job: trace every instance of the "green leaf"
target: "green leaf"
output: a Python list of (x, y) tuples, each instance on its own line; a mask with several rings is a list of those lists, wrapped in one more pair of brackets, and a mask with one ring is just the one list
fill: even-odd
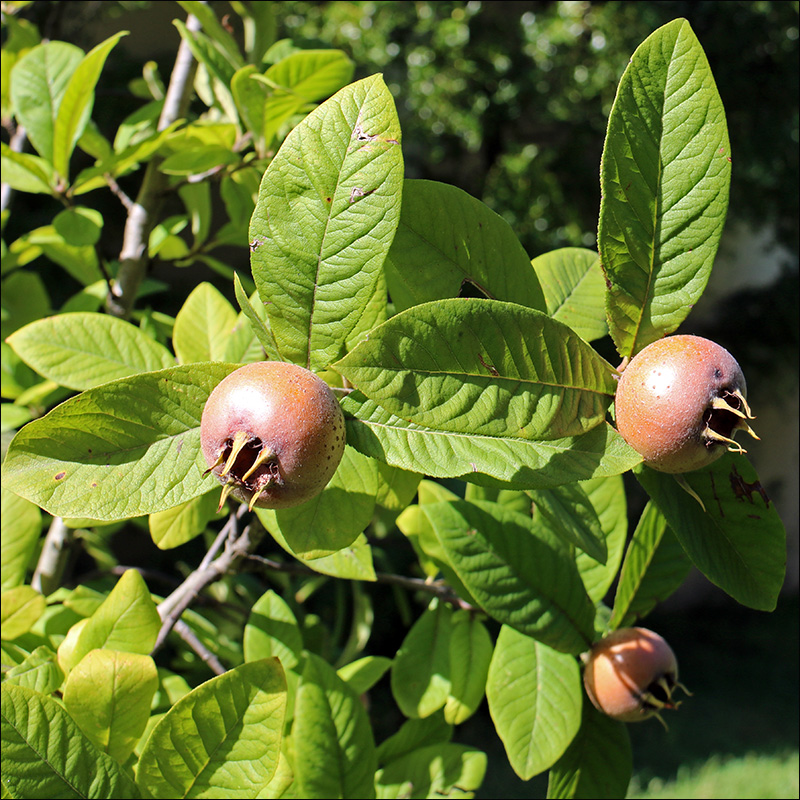
[(88, 517), (98, 520), (115, 520), (152, 513), (183, 503), (208, 491), (215, 483), (213, 478), (201, 475), (207, 467), (200, 451), (200, 421), (204, 405), (213, 388), (240, 365), (218, 363), (187, 365), (133, 376), (96, 387), (63, 403), (43, 417), (26, 425), (10, 444), (3, 471), (3, 485), (55, 515), (67, 517)]
[(288, 604), (272, 590), (267, 590), (253, 606), (244, 629), (243, 644), (244, 659), (248, 662), (270, 657), (278, 658), (286, 670), (293, 670), (299, 662), (303, 648), (303, 639), (294, 614)]
[(450, 668), (450, 639), (452, 628), (452, 609), (447, 604), (439, 602), (426, 609), (406, 635), (393, 661), (391, 673), (391, 689), (396, 702), (405, 716), (411, 718), (426, 718), (444, 706), (451, 691)]
[(609, 332), (605, 318), (605, 284), (598, 254), (588, 249), (568, 247), (555, 250), (535, 258), (531, 263), (543, 288), (547, 313), (570, 327), (587, 342), (601, 338)]
[(65, 708), (96, 747), (123, 765), (144, 731), (150, 715), (150, 705), (158, 684), (156, 665), (150, 656), (99, 649), (90, 652), (71, 672), (64, 686), (63, 697)]
[(726, 216), (731, 169), (730, 148), (724, 110), (706, 57), (687, 20), (676, 19), (654, 32), (637, 49), (621, 79), (610, 117), (601, 166), (601, 205), (598, 232), (599, 249), (609, 289), (607, 306), (610, 331), (621, 356), (632, 356), (653, 341), (675, 330), (688, 314), (706, 286)]
[(434, 714), (423, 719), (411, 719), (405, 720), (398, 730), (381, 743), (377, 750), (378, 761), (379, 765), (384, 765), (396, 760), (408, 753), (429, 745), (449, 742), (453, 734), (453, 727), (444, 721), (443, 712)]
[(390, 668), (393, 660), (382, 656), (365, 656), (338, 669), (337, 673), (341, 679), (345, 681), (352, 690), (359, 696), (369, 691), (383, 676)]
[(163, 511), (150, 514), (149, 519), (149, 527), (151, 536), (156, 546), (163, 550), (172, 549), (190, 541), (204, 531), (209, 522), (219, 517), (218, 508), (218, 492), (208, 492), (200, 496), (174, 507)]
[(286, 680), (283, 669), (277, 659), (264, 659), (243, 664), (202, 684), (178, 701), (154, 727), (140, 756), (137, 772), (137, 782), (145, 797), (167, 798), (232, 797), (245, 787), (252, 797), (265, 788), (275, 773), (278, 764), (286, 705)]
[(103, 649), (143, 655), (149, 654), (152, 650), (161, 626), (159, 614), (141, 575), (134, 569), (128, 569), (123, 574), (112, 591), (88, 619), (81, 621), (77, 636), (66, 638), (58, 648), (59, 665), (68, 674), (92, 650)]
[(67, 244), (79, 247), (89, 245), (95, 245), (99, 240), (102, 232), (103, 218), (99, 211), (81, 206), (73, 206), (59, 213), (53, 220), (53, 226), (58, 234), (62, 237)]
[(629, 626), (638, 618), (646, 616), (658, 602), (667, 598), (684, 582), (691, 568), (691, 562), (655, 504), (651, 500), (645, 507), (629, 544), (619, 577), (610, 624), (612, 629)]
[(94, 99), (94, 90), (108, 55), (122, 37), (128, 34), (125, 30), (115, 34), (93, 48), (80, 62), (70, 76), (57, 110), (53, 126), (53, 165), (57, 173), (66, 179), (69, 171), (69, 161), (76, 144), (82, 134), (91, 115)]
[(245, 128), (252, 134), (257, 146), (258, 154), (263, 154), (264, 111), (268, 90), (264, 84), (250, 78), (259, 71), (254, 64), (248, 64), (236, 71), (231, 82), (231, 92), (241, 120)]
[(576, 552), (575, 558), (581, 577), (591, 600), (596, 604), (600, 603), (617, 577), (619, 566), (621, 562), (628, 532), (628, 515), (624, 483), (621, 475), (592, 479), (581, 484), (595, 510), (604, 534), (608, 556), (604, 565), (582, 552)]
[(465, 610), (458, 610), (453, 614), (450, 638), (450, 691), (444, 709), (444, 717), (449, 724), (456, 725), (461, 724), (474, 714), (484, 697), (488, 672), (493, 650), (493, 642), (484, 624), (471, 613)]
[(2, 515), (0, 515), (0, 523), (2, 530), (0, 537), (0, 564), (0, 590), (4, 591), (20, 585), (24, 582), (25, 576), (41, 532), (41, 512), (34, 504), (3, 488), (2, 493)]
[(495, 300), (445, 299), (413, 307), (389, 319), (334, 366), (351, 383), (392, 415), (431, 429), (475, 436), (546, 441), (577, 436), (601, 424), (616, 389), (613, 369), (573, 331), (539, 311)]
[(306, 106), (329, 96), (353, 80), (354, 64), (341, 50), (302, 50), (287, 56), (269, 68), (263, 77), (259, 75), (254, 76), (254, 80), (262, 82), (273, 89), (268, 98), (263, 112), (265, 121), (264, 130), (265, 143), (269, 144), (285, 123)]
[(27, 688), (3, 683), (2, 688), (2, 779), (11, 796), (47, 800), (51, 798), (136, 798), (140, 795), (135, 785), (120, 765), (109, 756), (97, 750), (56, 699)]
[(579, 731), (568, 749), (550, 771), (548, 783), (547, 797), (568, 800), (575, 798), (594, 798), (601, 800), (625, 797), (632, 772), (633, 762), (630, 736), (626, 725), (613, 720), (599, 712), (588, 702), (583, 702), (583, 720)]
[(11, 72), (11, 97), (18, 122), (26, 129), (26, 134), (41, 157), (54, 165), (54, 132), (59, 109), (71, 77), (85, 56), (78, 46), (55, 40), (36, 46), (18, 60)]
[(301, 681), (297, 691), (292, 737), (295, 750), (294, 770), (297, 783), (297, 796), (307, 798), (375, 798), (374, 777), (376, 766), (375, 747), (370, 724), (365, 710), (358, 697), (327, 663), (312, 653), (307, 653)]
[(217, 361), (222, 360), (230, 337), (237, 321), (237, 314), (225, 297), (210, 283), (204, 282), (195, 287), (176, 316), (173, 338), (173, 345), (179, 361), (185, 363), (200, 361)]
[(3, 339), (24, 325), (45, 315), (50, 313), (50, 299), (44, 283), (38, 273), (21, 270), (16, 270), (2, 281), (2, 335)]
[(42, 254), (60, 266), (78, 282), (86, 286), (103, 279), (95, 249), (90, 246), (76, 246), (69, 244), (53, 225), (48, 225), (35, 229), (25, 234), (10, 246), (9, 251), (12, 255), (21, 254), (20, 263), (26, 263)]
[(8, 340), (19, 356), (41, 375), (65, 387), (78, 390), (90, 389), (113, 380), (171, 366), (175, 362), (168, 350), (130, 323), (108, 315), (88, 312), (56, 315), (35, 321), (15, 332)]
[(495, 503), (453, 501), (424, 505), (423, 511), (432, 524), (453, 568), (483, 609), (496, 620), (509, 625), (561, 652), (576, 654), (586, 650), (593, 638), (594, 608), (584, 590), (569, 550), (551, 535), (540, 538), (543, 532), (526, 516)]
[(43, 694), (51, 694), (59, 689), (63, 681), (64, 675), (57, 662), (56, 653), (43, 645), (36, 648), (19, 664), (6, 671), (4, 679), (4, 683), (19, 685)]
[(52, 165), (47, 160), (32, 154), (14, 152), (5, 142), (1, 142), (0, 147), (3, 182), (8, 184), (11, 188), (22, 192), (52, 194), (57, 181)]
[(575, 658), (556, 651), (504, 624), (500, 631), (490, 665), (486, 691), (489, 708), (496, 730), (504, 745), (510, 764), (520, 778), (527, 780), (552, 766), (563, 754), (577, 733), (581, 723), (582, 687), (579, 667)]
[(773, 611), (784, 580), (786, 561), (786, 535), (784, 526), (775, 508), (760, 483), (757, 474), (745, 457), (726, 453), (709, 467), (681, 476), (702, 502), (705, 509), (682, 488), (674, 476), (643, 467), (636, 471), (636, 476), (663, 515), (691, 560), (709, 579), (743, 605), (760, 610)]
[(539, 280), (521, 244), (508, 223), (483, 203), (454, 186), (427, 180), (405, 180), (403, 187), (403, 199), (399, 226), (387, 260), (387, 277), (391, 298), (398, 311), (423, 303), (440, 299), (458, 297), (464, 283), (471, 284), (487, 297), (516, 303), (543, 311), (545, 304)]
[(300, 505), (275, 511), (262, 509), (256, 509), (260, 519), (273, 536), (278, 533), (288, 547), (289, 552), (304, 560), (312, 560), (331, 555), (353, 544), (372, 519), (377, 491), (377, 468), (374, 462), (347, 446), (337, 471), (325, 490), (314, 498)]
[(159, 166), (160, 171), (168, 175), (183, 176), (200, 175), (219, 167), (234, 164), (239, 161), (239, 155), (225, 147), (216, 145), (204, 145), (196, 147), (192, 147), (176, 152), (164, 160)]
[(472, 797), (480, 787), (485, 775), (487, 764), (487, 754), (463, 744), (446, 743), (426, 747), (415, 750), (391, 762), (374, 776), (379, 800), (393, 798), (427, 798)]
[(403, 469), (439, 478), (457, 477), (470, 482), (521, 489), (546, 488), (589, 478), (621, 474), (641, 462), (641, 458), (609, 424), (599, 425), (583, 435), (550, 441), (532, 441), (484, 435), (480, 436), (467, 432), (460, 434), (426, 428), (392, 415), (375, 402), (364, 398), (360, 392), (353, 392), (341, 402), (345, 412), (348, 443), (365, 455)]
[(533, 490), (529, 491), (537, 509), (548, 522), (550, 529), (566, 542), (576, 546), (600, 563), (605, 563), (608, 555), (606, 543), (597, 513), (582, 487), (577, 482), (543, 490)]
[(200, 22), (204, 31), (215, 45), (217, 50), (222, 53), (232, 66), (242, 66), (243, 60), (235, 39), (218, 19), (215, 13), (206, 3), (195, 0), (178, 0), (179, 4), (187, 14), (193, 14)]
[(2, 592), (2, 610), (0, 617), (2, 624), (2, 639), (11, 641), (28, 632), (42, 615), (46, 607), (46, 600), (44, 596), (28, 585), (20, 585)]
[(324, 368), (341, 355), (350, 333), (355, 329), (365, 308), (370, 303), (399, 219), (403, 169), (399, 125), (392, 97), (379, 74), (349, 85), (314, 111), (291, 132), (264, 174), (249, 233), (253, 276), (284, 359), (315, 369)]

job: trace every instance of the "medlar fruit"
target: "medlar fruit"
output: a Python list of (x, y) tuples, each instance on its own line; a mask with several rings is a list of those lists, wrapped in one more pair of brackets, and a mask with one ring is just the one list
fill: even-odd
[(747, 422), (754, 418), (746, 401), (746, 383), (740, 366), (729, 352), (719, 345), (702, 337), (676, 334), (650, 344), (634, 357), (623, 371), (616, 390), (615, 407), (617, 428), (627, 443), (642, 455), (647, 465), (662, 472), (681, 473), (696, 470), (713, 462), (727, 450), (740, 453), (747, 452), (732, 438), (738, 429), (758, 438)]
[(617, 629), (592, 646), (587, 658), (584, 671), (584, 685), (591, 701), (598, 710), (618, 721), (635, 723), (657, 715), (661, 709), (674, 709), (680, 704), (673, 702), (672, 695), (677, 686), (688, 692), (678, 681), (677, 660), (672, 650), (663, 638), (650, 630), (638, 627)]
[(201, 446), (207, 464), (223, 485), (220, 508), (229, 494), (253, 507), (277, 509), (298, 505), (318, 495), (331, 479), (341, 460), (345, 445), (345, 423), (340, 406), (327, 384), (307, 369), (286, 362), (266, 361), (246, 365), (233, 372), (217, 385), (208, 398), (201, 418)]

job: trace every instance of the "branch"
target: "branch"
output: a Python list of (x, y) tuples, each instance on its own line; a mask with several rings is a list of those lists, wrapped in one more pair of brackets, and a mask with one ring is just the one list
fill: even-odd
[[(26, 130), (22, 125), (18, 125), (11, 136), (8, 145), (10, 150), (14, 152), (21, 153), (25, 145), (27, 138)], [(4, 212), (8, 208), (13, 190), (8, 183), (4, 182), (0, 188), (0, 212)]]
[[(247, 506), (243, 504), (231, 515), (199, 567), (187, 577), (185, 581), (157, 607), (162, 623), (152, 654), (161, 648), (170, 632), (175, 628), (182, 614), (206, 587), (233, 569), (236, 561), (248, 555), (257, 545), (264, 531), (259, 527), (255, 531), (250, 524), (238, 533), (238, 522), (247, 511)], [(224, 549), (221, 555), (214, 557), (224, 543)]]
[[(136, 200), (129, 208), (119, 260), (120, 264), (116, 281), (108, 298), (107, 307), (110, 314), (122, 318), (129, 317), (138, 292), (139, 286), (145, 275), (149, 262), (148, 248), (150, 234), (157, 221), (164, 199), (164, 193), (168, 185), (168, 177), (160, 171), (159, 166), (163, 159), (156, 155), (149, 162)], [(179, 48), (158, 125), (158, 131), (163, 130), (186, 114), (191, 96), (194, 77), (197, 65), (186, 42), (182, 39)], [(189, 31), (194, 32), (202, 27), (196, 17), (189, 15), (186, 24)]]
[[(441, 581), (432, 581), (388, 573), (376, 572), (376, 582), (392, 585), (396, 585), (411, 591), (422, 591), (437, 597), (456, 608), (472, 611), (479, 610), (459, 597), (450, 586)], [(247, 554), (247, 559), (263, 565), (271, 570), (288, 574), (319, 577), (320, 573), (300, 563), (287, 563), (275, 561), (255, 554)]]
[(56, 590), (60, 585), (70, 553), (70, 547), (74, 539), (72, 530), (68, 528), (61, 517), (54, 517), (49, 528), (32, 578), (31, 585), (35, 590), (46, 596)]

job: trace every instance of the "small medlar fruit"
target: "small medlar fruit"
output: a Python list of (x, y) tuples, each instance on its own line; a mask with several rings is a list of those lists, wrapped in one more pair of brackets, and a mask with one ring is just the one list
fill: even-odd
[(615, 409), (618, 431), (630, 446), (642, 455), (647, 465), (662, 472), (681, 473), (696, 470), (713, 462), (727, 450), (740, 453), (747, 452), (732, 438), (738, 429), (758, 438), (747, 422), (754, 418), (746, 401), (746, 383), (740, 366), (727, 350), (712, 341), (692, 335), (676, 335), (664, 338), (647, 346), (632, 359), (622, 373), (616, 392)]
[(637, 722), (656, 716), (662, 721), (658, 713), (662, 709), (675, 709), (680, 704), (673, 702), (672, 695), (677, 686), (689, 693), (678, 681), (677, 660), (671, 648), (661, 636), (645, 628), (623, 628), (612, 632), (592, 647), (587, 657), (584, 672), (584, 685), (591, 701), (598, 710), (616, 720), (624, 722)]
[(286, 362), (267, 361), (247, 364), (233, 372), (217, 385), (206, 402), (201, 419), (201, 446), (207, 464), (223, 485), (220, 508), (229, 494), (253, 507), (277, 509), (298, 505), (318, 495), (331, 479), (341, 460), (345, 445), (345, 423), (340, 406), (327, 384), (307, 369)]

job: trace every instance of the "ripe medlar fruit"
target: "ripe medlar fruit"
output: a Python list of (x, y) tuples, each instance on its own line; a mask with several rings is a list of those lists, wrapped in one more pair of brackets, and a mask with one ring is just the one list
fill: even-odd
[(587, 657), (584, 672), (584, 685), (591, 701), (598, 710), (618, 721), (637, 722), (656, 716), (663, 722), (658, 714), (661, 709), (676, 709), (679, 703), (673, 703), (672, 694), (677, 686), (688, 692), (678, 681), (677, 661), (671, 648), (661, 636), (645, 628), (623, 628), (612, 632), (592, 647)]
[(220, 508), (229, 494), (249, 505), (273, 509), (290, 507), (305, 502), (321, 492), (336, 471), (345, 447), (345, 423), (340, 406), (327, 384), (310, 371), (297, 365), (275, 361), (247, 364), (233, 372), (217, 385), (206, 402), (201, 419), (201, 446), (207, 464), (223, 485)]
[(681, 473), (696, 470), (713, 462), (727, 450), (742, 453), (747, 452), (732, 438), (738, 429), (758, 438), (746, 421), (754, 418), (746, 401), (746, 383), (740, 366), (727, 350), (712, 341), (692, 335), (676, 335), (667, 337), (650, 344), (634, 357), (623, 371), (616, 390), (615, 407), (617, 428), (627, 443), (642, 455), (647, 465), (662, 472)]

